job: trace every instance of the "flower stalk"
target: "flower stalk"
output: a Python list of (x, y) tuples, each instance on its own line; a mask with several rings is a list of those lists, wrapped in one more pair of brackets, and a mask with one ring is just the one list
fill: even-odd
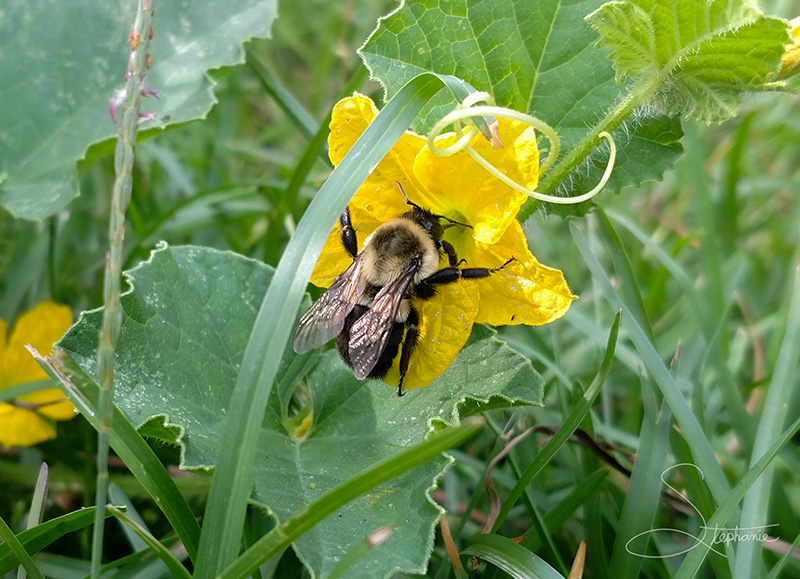
[[(97, 483), (95, 503), (98, 507), (107, 502), (108, 484), (108, 471), (109, 435), (113, 414), (114, 358), (115, 347), (120, 334), (122, 315), (120, 300), (125, 218), (132, 190), (134, 151), (140, 120), (139, 111), (142, 97), (148, 94), (155, 94), (146, 85), (146, 72), (151, 58), (147, 51), (152, 32), (151, 24), (154, 11), (151, 0), (139, 0), (137, 12), (128, 41), (131, 50), (127, 65), (124, 90), (115, 92), (109, 104), (112, 117), (116, 120), (118, 107), (122, 107), (118, 125), (118, 137), (115, 153), (115, 179), (113, 187), (109, 227), (109, 251), (106, 256), (104, 279), (104, 308), (97, 362), (97, 369), (100, 388), (98, 420)], [(92, 545), (92, 578), (100, 577), (104, 528), (104, 509), (98, 508), (95, 517)]]

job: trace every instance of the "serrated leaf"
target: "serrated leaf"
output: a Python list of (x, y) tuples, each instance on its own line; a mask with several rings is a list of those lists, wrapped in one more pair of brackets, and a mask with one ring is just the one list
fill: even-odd
[[(267, 265), (230, 253), (194, 247), (162, 247), (145, 263), (126, 274), (133, 289), (123, 296), (124, 321), (117, 349), (117, 378), (115, 403), (135, 425), (163, 440), (175, 440), (182, 445), (182, 468), (213, 469), (228, 401), (245, 345), (273, 271)], [(288, 348), (265, 415), (252, 499), (282, 520), (308, 504), (317, 495), (377, 462), (423, 440), (434, 420), (448, 424), (458, 423), (460, 402), (476, 413), (484, 403), (493, 407), (541, 403), (542, 381), (529, 362), (495, 338), (493, 330), (479, 327), (453, 365), (428, 388), (413, 390), (398, 399), (393, 388), (376, 381), (358, 382), (333, 352), (324, 353), (306, 380), (312, 396), (312, 424), (307, 432), (298, 431), (285, 410), (295, 378), (308, 366)], [(389, 523), (395, 528), (390, 547), (372, 551), (348, 572), (350, 577), (383, 577), (393, 569), (422, 572), (433, 544), (433, 529), (440, 512), (427, 495), (451, 460), (443, 455), (439, 460), (417, 467), (342, 509), (295, 542), (296, 552), (317, 578), (327, 576), (340, 556), (375, 528)], [(93, 375), (100, 311), (86, 312), (59, 344)]]
[[(90, 145), (115, 137), (116, 128), (109, 116), (108, 102), (114, 89), (123, 82), (129, 50), (126, 42), (137, 3), (87, 2), (61, 2), (6, 0), (0, 20), (0, 84), (4, 89), (0, 105), (0, 204), (16, 216), (38, 220), (63, 208), (78, 192), (76, 161), (83, 158)], [(157, 4), (150, 50), (154, 62), (148, 73), (148, 85), (161, 92), (160, 100), (146, 99), (142, 110), (154, 113), (159, 121), (143, 127), (149, 129), (206, 117), (215, 100), (207, 70), (245, 61), (241, 43), (252, 37), (266, 37), (276, 13), (275, 0), (238, 0), (226, 3), (186, 0)]]
[[(392, 95), (410, 78), (423, 71), (452, 74), (463, 79), (477, 89), (491, 93), (498, 104), (539, 117), (557, 130), (562, 142), (562, 151), (567, 151), (585, 136), (620, 99), (620, 89), (614, 81), (614, 71), (603, 53), (593, 48), (596, 35), (584, 18), (603, 3), (599, 0), (585, 0), (569, 3), (553, 0), (522, 2), (510, 0), (450, 2), (444, 3), (433, 0), (406, 0), (396, 11), (381, 20), (377, 29), (359, 52), (370, 71), (385, 87), (388, 95)], [(660, 178), (682, 150), (678, 141), (682, 135), (679, 120), (663, 117), (642, 116), (613, 132), (619, 145), (616, 166), (606, 190), (613, 193), (624, 186)], [(607, 151), (603, 150), (563, 184), (559, 194), (575, 195), (590, 190), (598, 181), (607, 161)], [(414, 128), (424, 133), (455, 104), (449, 96), (441, 94)], [(577, 207), (551, 207), (555, 212), (583, 213), (588, 205)]]
[(718, 122), (732, 117), (737, 113), (743, 92), (760, 88), (769, 75), (776, 72), (786, 44), (789, 40), (787, 22), (764, 16), (754, 2), (746, 0), (709, 0), (677, 2), (673, 0), (624, 0), (607, 3), (586, 18), (600, 35), (599, 45), (609, 49), (618, 83), (631, 76), (636, 80), (659, 88), (653, 100), (666, 114), (691, 118), (707, 122)]

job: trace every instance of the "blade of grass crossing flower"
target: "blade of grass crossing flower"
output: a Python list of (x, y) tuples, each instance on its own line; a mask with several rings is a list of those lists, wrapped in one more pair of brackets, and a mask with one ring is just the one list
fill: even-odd
[(444, 86), (467, 90), (462, 81), (437, 75), (422, 74), (409, 81), (386, 105), (361, 136), (334, 171), (310, 204), (285, 250), (264, 298), (248, 342), (231, 399), (205, 514), (196, 573), (200, 579), (214, 577), (233, 561), (240, 547), (244, 518), (251, 487), (256, 447), (264, 412), (283, 351), (287, 344), (308, 279), (331, 229), (351, 197), (373, 169), (408, 127), (424, 104)]
[(577, 247), (599, 287), (613, 308), (622, 310), (623, 318), (622, 322), (652, 378), (667, 401), (674, 416), (689, 444), (694, 450), (698, 465), (704, 474), (715, 499), (720, 503), (730, 490), (726, 479), (707, 439), (692, 411), (667, 368), (630, 309), (618, 296), (609, 277), (590, 248), (587, 240), (575, 224), (571, 222), (570, 229)]
[(166, 547), (162, 544), (145, 528), (115, 506), (111, 505), (108, 508), (113, 514), (129, 528), (135, 532), (160, 558), (165, 563), (173, 577), (190, 579), (191, 575), (182, 564), (182, 563), (175, 558)]
[[(295, 126), (307, 140), (311, 139), (319, 129), (319, 124), (294, 96), (251, 51), (248, 47), (246, 53), (246, 61), (257, 77), (266, 91), (286, 114)], [(320, 156), (327, 161), (327, 148), (325, 147), (319, 151)]]
[(335, 487), (280, 524), (273, 530), (259, 540), (239, 557), (226, 569), (219, 574), (219, 579), (232, 579), (242, 577), (256, 570), (261, 564), (282, 551), (322, 520), (349, 502), (375, 487), (415, 467), (423, 464), (436, 457), (442, 452), (461, 444), (476, 434), (483, 424), (479, 421), (472, 420), (455, 428), (436, 433), (427, 440), (377, 464), (368, 470)]
[[(755, 483), (760, 482), (760, 477), (778, 454), (800, 430), (800, 419), (798, 419), (778, 437), (774, 444), (762, 454), (758, 461), (749, 469), (719, 505), (719, 507), (705, 525), (710, 529), (720, 529), (726, 526), (738, 505)], [(710, 549), (698, 548), (690, 550), (675, 574), (673, 579), (690, 579), (695, 578)], [(736, 562), (742, 558), (741, 546), (747, 543), (741, 543)], [(755, 577), (760, 575), (738, 575), (734, 573), (736, 577)], [(760, 542), (753, 541), (759, 545)]]
[[(200, 527), (194, 514), (173, 480), (161, 462), (150, 447), (122, 413), (114, 407), (114, 414), (109, 434), (111, 446), (127, 467), (160, 508), (183, 543), (191, 560), (196, 560), (200, 533)], [(37, 353), (33, 355), (53, 379), (55, 379), (72, 403), (91, 424), (96, 427), (99, 395), (99, 386), (68, 356), (62, 353), (51, 358), (42, 359)]]
[(44, 579), (44, 577), (37, 567), (29, 554), (19, 539), (0, 516), (0, 537), (9, 548), (13, 555), (31, 577), (35, 579)]
[(610, 329), (605, 354), (599, 370), (581, 399), (570, 413), (562, 426), (520, 476), (505, 502), (491, 531), (496, 532), (500, 525), (505, 519), (513, 506), (529, 484), (574, 432), (588, 413), (606, 378), (612, 365), (620, 321), (620, 313), (617, 313)]
[[(87, 527), (92, 524), (95, 512), (95, 507), (87, 507), (42, 523), (31, 529), (25, 530), (15, 536), (15, 540), (21, 544), (26, 554), (38, 552), (67, 534)], [(19, 564), (19, 560), (9, 541), (0, 542), (0, 576), (3, 576)], [(106, 510), (105, 517), (111, 516), (110, 512)]]
[(493, 534), (480, 534), (470, 539), (466, 548), (461, 551), (462, 555), (474, 556), (487, 561), (498, 567), (516, 579), (564, 579), (563, 575), (559, 573), (543, 560), (527, 549), (505, 537)]
[[(796, 383), (796, 373), (800, 356), (800, 263), (794, 265), (794, 278), (789, 293), (787, 324), (772, 377), (770, 381), (757, 431), (750, 464), (755, 463), (780, 436), (782, 426), (786, 420)], [(744, 498), (739, 528), (755, 527), (764, 524), (764, 519), (769, 511), (771, 486), (774, 473), (773, 467), (769, 467), (762, 478), (755, 482)], [(762, 548), (760, 542), (753, 541), (740, 544), (736, 560), (735, 575), (740, 577), (761, 575), (760, 554)]]

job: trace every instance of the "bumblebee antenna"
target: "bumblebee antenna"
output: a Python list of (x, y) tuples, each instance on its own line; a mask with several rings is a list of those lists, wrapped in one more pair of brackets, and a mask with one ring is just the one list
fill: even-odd
[(434, 214), (424, 209), (415, 203), (409, 200), (405, 192), (403, 187), (399, 181), (396, 182), (403, 196), (406, 203), (411, 206), (421, 211), (424, 211), (430, 214), (434, 217), (439, 219), (443, 219), (449, 223), (443, 227), (447, 228), (456, 225), (466, 227), (472, 229), (473, 227), (466, 223), (461, 222), (454, 220), (442, 215)]

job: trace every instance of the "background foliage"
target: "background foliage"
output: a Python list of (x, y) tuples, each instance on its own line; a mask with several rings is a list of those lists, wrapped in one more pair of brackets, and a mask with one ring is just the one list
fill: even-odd
[[(704, 451), (715, 454), (722, 468), (715, 472), (703, 468), (707, 481), (683, 470), (670, 483), (687, 493), (706, 519), (748, 471), (768, 390), (785, 389), (786, 425), (797, 418), (797, 360), (785, 356), (799, 347), (792, 340), (798, 229), (799, 136), (796, 94), (768, 94), (745, 98), (742, 114), (718, 126), (651, 116), (620, 128), (626, 145), (614, 187), (622, 193), (602, 196), (603, 212), (569, 222), (542, 210), (524, 223), (536, 257), (563, 270), (572, 289), (581, 296), (564, 320), (547, 328), (502, 328), (498, 334), (511, 348), (479, 334), (511, 360), (528, 357), (542, 376), (545, 406), (496, 409), (485, 413), (488, 428), (459, 451), (434, 496), (447, 511), (456, 541), (487, 561), (492, 548), (511, 561), (516, 551), (473, 538), (489, 509), (481, 475), (509, 436), (537, 424), (541, 431), (517, 445), (494, 471), (495, 484), (505, 500), (552, 434), (541, 425), (563, 425), (600, 367), (615, 310), (623, 306), (623, 328), (610, 372), (582, 428), (599, 443), (600, 449), (574, 441), (561, 449), (518, 493), (519, 505), (507, 501), (500, 536), (526, 536), (522, 546), (565, 575), (581, 539), (588, 543), (587, 576), (674, 576), (682, 558), (642, 559), (625, 552), (627, 538), (656, 527), (684, 528), (697, 536), (699, 521), (680, 500), (660, 499), (662, 471), (682, 461), (702, 465)], [(233, 8), (233, 22), (193, 5), (180, 32), (158, 27), (170, 17), (167, 3), (156, 14), (155, 63), (150, 85), (165, 92), (161, 102), (145, 101), (171, 129), (139, 144), (126, 250), (128, 266), (140, 264), (160, 240), (233, 251), (274, 265), (314, 193), (330, 169), (307, 143), (347, 85), (381, 96), (382, 87), (368, 82), (355, 52), (391, 3), (310, 1), (282, 7), (271, 39), (250, 42), (250, 65), (212, 70), (208, 81), (189, 89), (169, 67), (170, 55), (186, 50), (197, 54), (196, 71), (232, 63), (241, 55), (234, 41), (227, 52), (206, 55), (199, 38), (217, 47), (232, 26), (244, 40), (269, 28), (269, 2)], [(114, 130), (107, 117), (85, 118), (92, 106), (75, 104), (55, 88), (40, 91), (36, 83), (3, 83), (15, 91), (0, 109), (4, 132), (0, 258), (0, 317), (9, 320), (45, 298), (68, 304), (77, 312), (99, 305), (112, 164), (104, 139)], [(542, 65), (535, 89), (514, 86), (492, 62), (436, 70), (463, 76), (480, 88), (483, 73), (496, 93), (558, 125), (567, 143), (574, 142), (615, 99), (614, 70), (606, 54), (591, 47), (597, 37), (588, 24), (568, 42), (533, 45)], [(94, 431), (79, 418), (59, 426), (59, 437), (34, 449), (4, 451), (0, 461), (3, 519), (20, 529), (41, 459), (51, 464), (51, 498), (45, 520), (92, 502)], [(331, 469), (320, 461), (331, 453), (301, 430), (308, 409), (301, 395), (272, 400), (266, 425), (282, 442), (265, 441), (264, 451), (282, 443), (296, 467), (316, 463), (316, 475), (297, 467), (293, 481), (297, 506), (277, 515), (283, 518), (304, 504)], [(758, 514), (787, 544), (800, 536), (797, 441), (788, 445), (776, 463), (769, 509)], [(355, 502), (343, 510), (352, 539), (336, 542), (336, 515), (302, 541), (297, 552), (307, 566), (326, 576), (344, 549), (380, 523), (382, 513), (361, 526)], [(584, 1), (547, 15), (526, 4), (521, 39), (509, 35), (502, 19), (476, 16), (494, 24), (478, 37), (515, 55), (545, 28), (556, 30), (600, 5)], [(372, 444), (389, 444), (424, 425), (409, 426), (423, 413), (409, 403), (400, 414), (390, 389), (350, 382), (385, 434)], [(155, 536), (173, 543), (169, 524), (125, 466), (117, 463), (113, 481)], [(51, 576), (83, 575), (86, 563), (66, 553), (89, 554), (86, 530), (64, 536), (36, 561)], [(390, 17), (362, 52), (374, 71), (390, 31), (397, 39), (416, 30), (402, 18), (455, 18), (417, 2), (410, 11)], [(202, 456), (187, 463), (186, 448), (174, 444), (184, 433), (162, 420), (139, 425), (166, 464), (198, 467), (211, 464)], [(399, 510), (408, 504), (428, 514), (415, 540), (428, 544), (435, 512), (423, 497), (445, 461), (439, 458), (407, 499), (384, 487), (379, 498)], [(55, 136), (46, 140), (62, 161), (59, 173), (37, 172), (42, 135), (13, 120), (34, 118), (52, 102), (58, 105), (47, 123)], [(158, 574), (162, 564), (124, 526), (106, 543), (108, 560), (136, 552), (134, 564)], [(20, 19), (4, 19), (0, 77), (13, 77), (27, 58), (25, 28), (15, 37), (7, 34)], [(180, 307), (165, 306), (174, 342), (147, 342), (152, 351), (139, 353), (137, 365), (203, 333), (207, 326), (173, 324)], [(199, 516), (209, 484), (206, 476), (179, 473), (174, 480)], [(303, 576), (303, 566), (290, 549), (262, 570), (264, 576)], [(81, 14), (34, 13), (55, 43)], [(121, 52), (129, 17), (109, 9), (94, 25), (119, 31), (109, 52)], [(81, 195), (44, 222), (22, 221), (14, 216), (41, 217), (66, 204), (75, 190), (72, 166), (89, 145), (99, 141), (77, 167)], [(74, 88), (91, 99), (105, 101), (119, 74), (111, 69), (96, 86)], [(203, 410), (200, 423), (211, 430), (224, 401), (187, 395)], [(273, 525), (257, 507), (249, 515), (245, 540), (253, 542)], [(721, 577), (748, 573), (712, 554), (703, 571)], [(450, 422), (459, 391), (425, 389), (423, 397), (447, 400), (441, 413)], [(438, 536), (427, 575), (445, 576), (450, 566)], [(649, 553), (673, 553), (688, 546), (679, 535), (659, 537)], [(49, 182), (58, 184), (37, 208), (13, 204)], [(425, 567), (420, 561), (396, 563), (378, 548), (370, 558), (381, 569)], [(579, 87), (588, 70), (602, 77), (590, 107)], [(780, 553), (767, 549), (754, 560), (758, 576), (775, 566)], [(225, 299), (200, 295), (223, 321), (233, 316)], [(796, 2), (761, 6), (783, 17), (800, 13)], [(578, 191), (595, 178), (589, 166), (568, 182)], [(335, 361), (325, 354), (314, 372), (340, 371)], [(314, 417), (347, 407), (334, 396)], [(633, 472), (630, 480), (599, 449), (611, 453)], [(677, 157), (680, 133), (684, 153), (658, 183), (640, 181), (661, 176)], [(263, 289), (264, 280), (231, 276), (237, 283)], [(211, 82), (217, 102), (202, 122), (182, 123), (207, 115)], [(743, 560), (748, 546), (743, 543), (726, 552)], [(203, 266), (211, 270), (220, 252), (207, 252)], [(192, 386), (191, 368), (173, 367)], [(260, 298), (256, 289), (246, 310), (251, 316)], [(403, 75), (427, 69), (407, 61)], [(236, 370), (234, 345), (225, 380)], [(311, 374), (308, 380), (314, 393), (324, 388)], [(798, 562), (790, 560), (782, 573), (797, 572)], [(493, 566), (482, 567), (477, 574), (498, 575)], [(221, 287), (219, 297), (244, 290)], [(26, 170), (36, 177), (17, 187)], [(532, 370), (521, 381), (539, 383)], [(469, 27), (448, 19), (455, 32)], [(386, 543), (393, 556), (407, 552)], [(207, 285), (189, 278), (188, 288)], [(684, 415), (673, 400), (685, 400)], [(377, 512), (369, 498), (365, 510)]]

